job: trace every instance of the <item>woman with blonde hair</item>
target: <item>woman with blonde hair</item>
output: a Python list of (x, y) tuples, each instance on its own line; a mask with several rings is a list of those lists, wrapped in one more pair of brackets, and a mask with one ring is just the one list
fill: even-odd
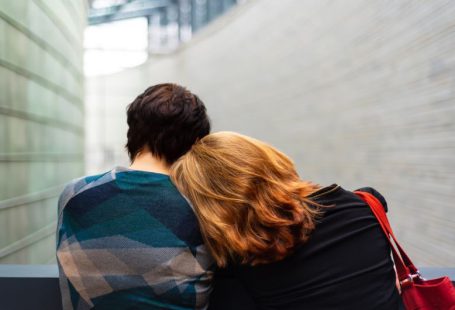
[[(395, 285), (395, 274), (387, 241), (376, 219), (366, 204), (353, 193), (335, 184), (325, 187), (300, 179), (292, 162), (287, 156), (266, 143), (233, 132), (221, 132), (205, 136), (172, 166), (171, 177), (178, 188), (191, 202), (195, 210), (205, 242), (219, 268), (215, 278), (215, 287), (211, 300), (210, 309), (398, 309), (399, 295)], [(385, 199), (372, 188), (362, 188), (377, 197), (387, 209)]]

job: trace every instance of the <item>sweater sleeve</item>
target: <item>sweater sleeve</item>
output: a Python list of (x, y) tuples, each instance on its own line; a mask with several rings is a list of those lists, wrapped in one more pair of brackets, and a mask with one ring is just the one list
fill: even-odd
[(241, 280), (237, 275), (233, 268), (228, 268), (224, 269), (219, 269), (215, 272), (214, 287), (210, 297), (210, 301), (208, 310), (252, 310), (256, 309), (255, 303)]

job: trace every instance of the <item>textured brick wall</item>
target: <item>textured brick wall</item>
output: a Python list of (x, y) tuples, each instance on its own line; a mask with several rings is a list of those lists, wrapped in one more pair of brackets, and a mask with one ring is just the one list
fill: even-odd
[[(88, 84), (88, 102), (92, 107), (88, 115), (96, 137), (90, 139), (89, 148), (94, 160), (88, 163), (91, 169), (102, 163), (107, 167), (124, 158), (122, 146), (125, 141), (124, 106), (149, 84), (165, 81), (175, 81), (186, 85), (199, 94), (206, 102), (216, 130), (234, 130), (266, 140), (284, 151), (294, 158), (302, 177), (326, 184), (337, 183), (349, 189), (367, 185), (374, 186), (385, 195), (390, 205), (390, 216), (399, 238), (419, 265), (455, 266), (455, 53), (455, 2), (446, 0), (420, 1), (383, 1), (258, 0), (247, 2), (200, 33), (196, 38), (174, 55), (154, 60), (138, 68), (107, 77), (91, 79)], [(104, 116), (93, 114), (103, 106)], [(103, 157), (103, 148), (109, 150), (109, 157)]]
[(16, 0), (0, 0), (0, 263), (47, 263), (55, 257), (55, 229), (57, 196), (63, 185), (70, 179), (82, 174), (84, 169), (83, 148), (83, 85), (82, 62), (82, 34), (86, 21), (86, 1)]

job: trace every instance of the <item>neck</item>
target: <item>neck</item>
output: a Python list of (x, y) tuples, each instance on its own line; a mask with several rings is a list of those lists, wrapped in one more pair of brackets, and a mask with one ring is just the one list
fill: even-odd
[(170, 168), (166, 161), (155, 156), (149, 151), (145, 151), (136, 155), (134, 159), (129, 168), (135, 170), (159, 173), (165, 174), (169, 174)]

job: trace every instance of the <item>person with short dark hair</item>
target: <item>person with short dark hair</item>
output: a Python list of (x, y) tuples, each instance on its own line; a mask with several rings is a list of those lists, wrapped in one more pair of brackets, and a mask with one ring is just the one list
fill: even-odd
[(133, 101), (129, 106), (127, 110), (127, 122), (129, 126), (127, 136), (128, 139), (126, 147), (134, 166), (134, 161), (138, 159), (137, 156), (145, 151), (162, 160), (165, 164), (169, 166), (190, 149), (195, 141), (207, 135), (210, 131), (210, 124), (204, 103), (200, 100), (198, 96), (191, 93), (183, 87), (173, 84), (161, 84), (150, 87), (146, 90)]
[(67, 185), (60, 197), (57, 233), (57, 258), (59, 269), (63, 309), (207, 309), (208, 297), (211, 290), (213, 260), (204, 246), (197, 220), (191, 207), (170, 181), (169, 174), (170, 165), (189, 150), (196, 141), (210, 133), (210, 123), (204, 103), (194, 94), (183, 87), (175, 84), (160, 84), (148, 88), (129, 105), (127, 111), (128, 130), (126, 147), (131, 160), (131, 166), (127, 168), (118, 167), (108, 172), (75, 180)]

